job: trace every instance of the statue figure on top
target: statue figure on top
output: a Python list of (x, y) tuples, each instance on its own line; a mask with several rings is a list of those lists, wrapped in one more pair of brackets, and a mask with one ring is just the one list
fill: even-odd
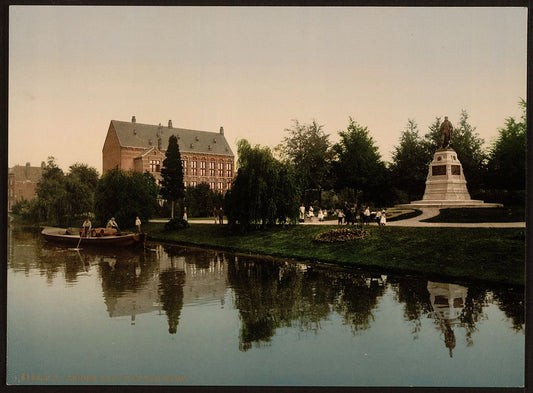
[(441, 144), (440, 148), (443, 149), (447, 148), (449, 146), (452, 136), (453, 131), (453, 127), (447, 116), (445, 116), (445, 118), (442, 124), (441, 125), (439, 130), (441, 134)]

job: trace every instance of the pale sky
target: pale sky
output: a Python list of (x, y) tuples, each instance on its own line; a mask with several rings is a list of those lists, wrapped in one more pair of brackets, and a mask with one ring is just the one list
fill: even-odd
[(217, 132), (221, 125), (236, 155), (236, 140), (246, 138), (253, 144), (274, 146), (282, 141), (294, 118), (306, 124), (314, 120), (323, 125), (332, 142), (338, 141), (337, 131), (346, 129), (350, 117), (370, 130), (384, 160), (389, 161), (409, 118), (416, 120), (423, 136), (435, 118), (447, 115), (453, 124), (457, 124), (462, 108), (469, 113), (471, 122), (488, 146), (509, 116), (520, 118), (519, 99), (526, 98), (527, 8), (495, 8), (269, 7), (166, 7), (10, 6), (9, 40), (9, 166), (29, 162), (37, 166), (51, 155), (64, 170), (76, 162), (88, 163), (101, 173), (103, 144), (111, 120), (130, 121), (134, 114), (139, 123), (166, 125), (170, 118), (175, 127)]

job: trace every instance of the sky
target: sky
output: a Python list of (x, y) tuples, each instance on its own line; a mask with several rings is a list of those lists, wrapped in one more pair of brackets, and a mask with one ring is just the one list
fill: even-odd
[(517, 7), (461, 8), (387, 7), (183, 7), (11, 6), (9, 33), (9, 128), (8, 165), (38, 165), (52, 155), (63, 170), (78, 161), (102, 170), (102, 149), (111, 120), (130, 121), (134, 115), (138, 123), (166, 125), (171, 119), (174, 127), (217, 132), (221, 125), (235, 154), (237, 140), (244, 138), (254, 144), (273, 147), (282, 142), (295, 119), (304, 124), (317, 121), (333, 143), (338, 141), (338, 130), (345, 130), (351, 117), (359, 124), (367, 127), (384, 160), (389, 161), (408, 120), (413, 118), (423, 136), (437, 117), (447, 116), (455, 126), (463, 110), (468, 111), (470, 123), (489, 146), (509, 117), (520, 118), (519, 100), (526, 97), (527, 55), (527, 8)]

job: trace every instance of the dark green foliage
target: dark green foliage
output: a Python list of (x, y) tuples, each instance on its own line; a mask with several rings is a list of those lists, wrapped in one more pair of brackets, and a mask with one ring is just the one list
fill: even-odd
[(514, 190), (524, 190), (526, 178), (526, 154), (527, 138), (526, 115), (527, 103), (522, 99), (520, 105), (523, 110), (521, 121), (517, 121), (512, 117), (507, 119), (505, 127), (500, 129), (498, 138), (491, 147), (489, 155), (487, 175), (487, 181), (488, 185), (495, 189)]
[(394, 187), (406, 193), (406, 200), (401, 202), (408, 202), (421, 199), (425, 190), (425, 181), (427, 176), (429, 163), (432, 157), (431, 153), (427, 150), (427, 144), (419, 135), (418, 126), (414, 120), (409, 119), (407, 125), (400, 138), (400, 144), (395, 149), (392, 156), (393, 161), (389, 169)]
[(337, 182), (337, 189), (350, 188), (354, 190), (356, 199), (359, 197), (359, 192), (364, 191), (363, 199), (367, 201), (374, 200), (384, 197), (390, 193), (387, 169), (380, 156), (378, 149), (373, 140), (370, 136), (368, 128), (358, 124), (350, 117), (348, 126), (346, 131), (339, 131), (340, 142), (334, 145), (333, 149), (336, 154), (336, 158), (333, 164), (333, 169), (335, 173)]
[(293, 120), (293, 127), (284, 130), (290, 134), (284, 138), (284, 143), (281, 147), (285, 157), (294, 165), (297, 177), (303, 190), (313, 190), (328, 189), (331, 185), (330, 167), (333, 156), (333, 152), (329, 140), (329, 135), (325, 134), (323, 130), (323, 126), (314, 121), (310, 124), (300, 124), (297, 120)]
[(94, 194), (98, 180), (98, 173), (95, 169), (83, 164), (78, 163), (70, 166), (69, 171), (65, 176), (63, 171), (56, 165), (53, 157), (49, 157), (41, 178), (37, 187), (37, 199), (29, 205), (29, 215), (33, 216), (33, 221), (44, 222), (49, 225), (58, 226), (73, 226), (81, 225), (81, 222), (85, 216), (93, 211), (94, 198)]
[(157, 203), (158, 187), (152, 175), (148, 173), (141, 174), (133, 171), (127, 172), (117, 169), (113, 169), (103, 176), (98, 183), (95, 195), (95, 206), (96, 222), (92, 225), (104, 226), (111, 217), (115, 217), (116, 220), (121, 229), (134, 227), (135, 217), (138, 216), (144, 223), (153, 216), (157, 208)]
[(188, 228), (189, 226), (188, 221), (180, 218), (175, 218), (170, 220), (166, 223), (165, 224), (164, 229), (165, 227), (165, 231), (170, 231)]
[(184, 204), (187, 208), (188, 217), (207, 217), (213, 215), (213, 209), (223, 206), (223, 195), (219, 192), (212, 190), (207, 183), (201, 183), (193, 187), (187, 187), (185, 190)]
[(239, 168), (232, 189), (225, 194), (225, 210), (230, 226), (238, 225), (241, 229), (246, 230), (253, 225), (258, 225), (262, 227), (279, 223), (296, 222), (298, 215), (298, 210), (300, 194), (294, 172), (289, 164), (281, 163), (274, 158), (269, 148), (257, 146), (253, 147), (245, 140), (240, 140), (238, 144)]
[[(171, 202), (171, 218), (174, 218), (174, 206), (175, 202), (181, 199), (185, 196), (185, 189), (183, 181), (183, 169), (179, 147), (176, 136), (172, 134), (169, 138), (168, 148), (165, 154), (165, 158), (161, 172), (162, 179), (160, 193), (163, 198)], [(180, 217), (182, 216), (182, 212), (180, 212)]]

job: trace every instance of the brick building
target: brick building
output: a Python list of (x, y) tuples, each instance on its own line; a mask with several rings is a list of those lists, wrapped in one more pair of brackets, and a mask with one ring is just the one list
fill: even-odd
[(32, 167), (28, 161), (25, 166), (17, 165), (8, 169), (8, 211), (11, 211), (14, 205), (23, 200), (30, 200), (36, 197), (36, 190), (38, 181), (40, 180), (45, 163), (43, 161), (40, 167)]
[(176, 128), (172, 127), (172, 123), (170, 119), (167, 126), (136, 123), (135, 115), (130, 122), (111, 120), (102, 151), (103, 159), (103, 174), (115, 168), (151, 173), (159, 183), (161, 179), (161, 171), (169, 138), (172, 134), (177, 136), (183, 166), (185, 186), (195, 186), (203, 182), (209, 184), (210, 188), (217, 191), (224, 192), (231, 188), (231, 182), (234, 176), (234, 155), (224, 135), (224, 131), (221, 126), (219, 133)]

